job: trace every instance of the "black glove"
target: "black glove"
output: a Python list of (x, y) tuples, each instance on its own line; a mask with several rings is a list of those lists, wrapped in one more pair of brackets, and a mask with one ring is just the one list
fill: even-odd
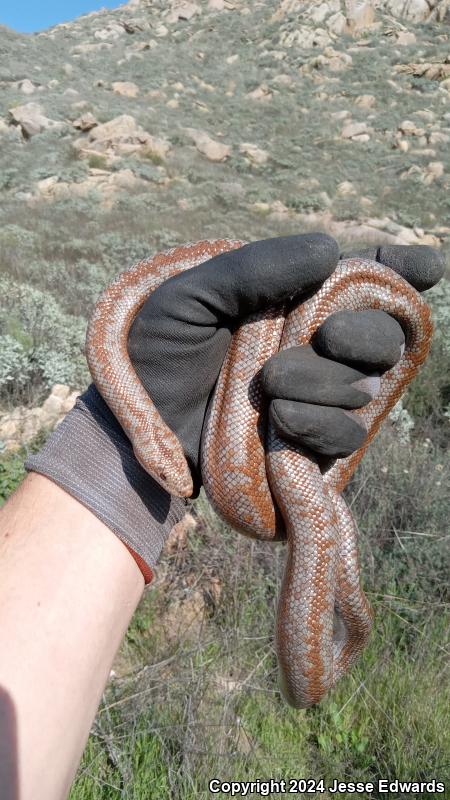
[[(251, 313), (318, 287), (336, 268), (339, 258), (338, 242), (325, 234), (313, 233), (260, 240), (217, 256), (207, 262), (167, 280), (146, 301), (130, 329), (128, 349), (135, 370), (166, 423), (181, 441), (193, 474), (196, 494), (201, 484), (199, 450), (205, 413), (234, 329)], [(343, 456), (360, 447), (367, 433), (357, 421), (342, 410), (361, 407), (372, 399), (373, 394), (352, 385), (374, 372), (379, 374), (400, 359), (403, 333), (399, 324), (383, 311), (342, 312), (329, 318), (318, 333), (317, 345), (325, 358), (309, 347), (292, 348), (274, 356), (263, 371), (263, 385), (272, 402), (270, 411), (279, 434), (327, 455)], [(397, 247), (392, 246), (352, 254), (378, 260), (394, 269), (420, 290), (433, 286), (443, 274), (443, 260), (440, 253), (428, 247)]]

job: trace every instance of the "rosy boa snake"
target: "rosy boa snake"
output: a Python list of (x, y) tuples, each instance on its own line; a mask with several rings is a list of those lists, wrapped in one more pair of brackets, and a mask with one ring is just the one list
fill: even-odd
[[(393, 271), (378, 263), (354, 258), (340, 261), (336, 269), (315, 294), (292, 309), (277, 306), (252, 315), (235, 331), (217, 383), (204, 428), (201, 459), (204, 488), (213, 506), (224, 519), (243, 534), (267, 540), (287, 539), (287, 562), (278, 606), (276, 640), (281, 687), (287, 702), (300, 709), (315, 704), (353, 664), (367, 643), (372, 621), (372, 612), (361, 588), (356, 525), (341, 493), (384, 419), (415, 375), (429, 352), (432, 330), (429, 309), (416, 290)], [(281, 440), (266, 420), (264, 399), (257, 376), (264, 362), (277, 350), (308, 343), (325, 318), (338, 310), (363, 310), (371, 308), (389, 312), (402, 324), (407, 344), (399, 362), (382, 376), (379, 394), (365, 407), (356, 411), (369, 431), (366, 444), (350, 456), (323, 464), (306, 450)], [(99, 297), (89, 323), (86, 346), (87, 361), (95, 384), (130, 439), (138, 462), (170, 493), (188, 498), (192, 493), (192, 477), (179, 440), (165, 424), (136, 375), (127, 352), (127, 338), (132, 322), (148, 296), (165, 280), (220, 253), (243, 246), (244, 240), (205, 240), (172, 248), (121, 273)]]

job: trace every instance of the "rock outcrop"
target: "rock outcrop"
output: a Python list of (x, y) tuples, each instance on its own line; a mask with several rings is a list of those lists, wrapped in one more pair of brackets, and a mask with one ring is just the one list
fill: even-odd
[(25, 104), (13, 107), (9, 111), (11, 123), (20, 126), (22, 133), (25, 138), (29, 138), (48, 129), (61, 127), (64, 123), (50, 119), (46, 116), (43, 107), (38, 103), (30, 102)]
[(29, 443), (43, 429), (54, 429), (73, 407), (80, 392), (70, 390), (70, 387), (62, 384), (54, 384), (50, 394), (41, 407), (31, 408), (19, 406), (12, 411), (0, 414), (0, 451), (11, 452), (19, 450), (21, 446)]
[(96, 155), (101, 155), (110, 160), (122, 155), (129, 155), (135, 153), (151, 152), (164, 159), (170, 149), (170, 142), (162, 138), (153, 136), (138, 125), (133, 116), (124, 114), (104, 123), (88, 129), (86, 137), (76, 139), (73, 145), (81, 157)]

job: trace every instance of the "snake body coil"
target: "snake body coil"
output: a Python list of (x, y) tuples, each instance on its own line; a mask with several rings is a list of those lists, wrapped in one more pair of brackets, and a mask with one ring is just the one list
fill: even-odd
[[(297, 306), (271, 308), (250, 317), (235, 331), (217, 382), (204, 427), (201, 451), (202, 475), (206, 494), (220, 515), (243, 534), (268, 540), (287, 539), (288, 551), (277, 616), (277, 649), (282, 691), (290, 704), (301, 709), (316, 703), (352, 665), (363, 649), (370, 633), (372, 614), (360, 585), (356, 525), (341, 493), (384, 419), (410, 383), (429, 352), (432, 330), (429, 309), (416, 290), (390, 269), (377, 263), (354, 258), (341, 261), (316, 294)], [(398, 319), (405, 333), (406, 345), (400, 361), (382, 376), (380, 392), (368, 405), (356, 412), (369, 432), (364, 446), (350, 456), (333, 462), (317, 459), (309, 451), (280, 439), (267, 419), (265, 401), (258, 376), (265, 361), (278, 350), (309, 343), (317, 329), (329, 315), (340, 310), (357, 310), (381, 309)], [(168, 278), (226, 251), (243, 246), (245, 241), (222, 239), (202, 241), (172, 248), (121, 273), (101, 295), (91, 317), (87, 333), (86, 354), (93, 381), (129, 437), (139, 463), (170, 493), (188, 498), (193, 492), (191, 475), (179, 440), (163, 421), (135, 373), (126, 348), (131, 324), (150, 293)]]

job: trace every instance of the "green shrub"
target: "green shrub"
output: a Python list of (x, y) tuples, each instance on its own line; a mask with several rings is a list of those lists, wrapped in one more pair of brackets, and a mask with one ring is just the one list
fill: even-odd
[[(0, 401), (4, 402), (10, 399), (8, 394), (1, 391), (11, 385), (11, 379), (7, 379), (7, 374), (12, 374), (14, 387), (16, 391), (15, 401), (20, 402), (22, 385), (26, 388), (27, 382), (32, 382), (40, 396), (56, 382), (66, 383), (72, 386), (83, 386), (88, 379), (88, 371), (83, 353), (83, 346), (86, 324), (84, 320), (65, 313), (52, 295), (25, 284), (19, 284), (0, 277), (0, 332), (4, 337), (6, 331), (11, 329), (11, 319), (29, 343), (27, 350), (7, 333), (3, 372), (3, 382), (0, 386)], [(17, 373), (23, 370), (23, 380)]]
[(31, 370), (31, 365), (28, 353), (23, 346), (16, 339), (9, 335), (0, 336), (0, 397), (7, 385), (11, 386), (13, 383), (17, 386), (22, 386), (29, 378)]
[(107, 170), (109, 167), (106, 157), (100, 154), (93, 154), (88, 156), (88, 164), (90, 168), (95, 169)]

